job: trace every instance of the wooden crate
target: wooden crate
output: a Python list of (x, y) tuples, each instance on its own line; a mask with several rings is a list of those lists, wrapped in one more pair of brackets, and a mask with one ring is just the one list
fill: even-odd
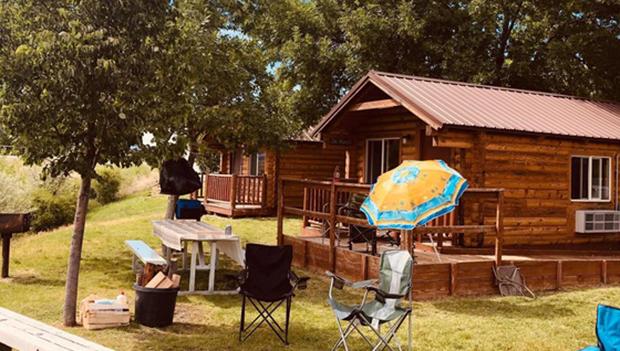
[(95, 295), (91, 295), (82, 301), (80, 308), (80, 321), (84, 328), (89, 330), (93, 330), (117, 327), (125, 326), (129, 325), (130, 319), (130, 313), (127, 304), (113, 302), (115, 303), (108, 304), (96, 303), (97, 300), (101, 300), (101, 298)]

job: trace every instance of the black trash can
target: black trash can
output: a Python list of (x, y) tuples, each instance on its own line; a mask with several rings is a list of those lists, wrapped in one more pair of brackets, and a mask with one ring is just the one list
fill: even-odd
[(141, 287), (134, 283), (134, 290), (136, 291), (135, 308), (135, 319), (139, 324), (150, 327), (163, 327), (172, 325), (177, 296), (179, 288), (162, 289)]

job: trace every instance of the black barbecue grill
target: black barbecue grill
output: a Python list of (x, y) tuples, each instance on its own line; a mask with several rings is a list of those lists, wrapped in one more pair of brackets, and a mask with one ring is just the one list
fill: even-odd
[(9, 274), (10, 239), (14, 233), (18, 233), (25, 232), (29, 230), (31, 215), (28, 213), (0, 213), (0, 235), (2, 239), (2, 263), (1, 278), (8, 278)]

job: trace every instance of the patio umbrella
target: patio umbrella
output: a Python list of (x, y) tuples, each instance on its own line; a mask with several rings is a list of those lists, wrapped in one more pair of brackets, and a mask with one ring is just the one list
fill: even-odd
[(369, 195), (364, 202), (361, 208), (370, 224), (381, 229), (399, 229), (410, 230), (418, 226), (423, 225), (434, 219), (452, 211), (458, 204), (459, 198), (468, 186), (468, 182), (455, 170), (446, 165), (443, 160), (433, 160), (431, 161), (405, 161), (396, 168), (381, 175), (372, 187)]

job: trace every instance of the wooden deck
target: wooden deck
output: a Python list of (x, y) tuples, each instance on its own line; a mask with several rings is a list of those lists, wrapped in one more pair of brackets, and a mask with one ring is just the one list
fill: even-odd
[(241, 205), (237, 204), (233, 209), (230, 202), (223, 202), (219, 201), (207, 200), (203, 204), (207, 212), (220, 215), (234, 218), (243, 217), (257, 217), (270, 215), (273, 211), (272, 209), (266, 208), (261, 205)]
[[(589, 250), (588, 255), (549, 250), (536, 252), (503, 250), (503, 189), (469, 189), (463, 194), (467, 207), (460, 206), (454, 211), (460, 219), (448, 218), (444, 221), (402, 232), (400, 249), (412, 250), (416, 260), (413, 278), (414, 298), (419, 300), (455, 296), (499, 295), (491, 269), (496, 265), (513, 264), (519, 267), (528, 285), (535, 291), (553, 291), (569, 288), (593, 287), (603, 285), (620, 283), (620, 251), (593, 252)], [(372, 279), (378, 277), (379, 255), (371, 255), (365, 252), (365, 244), (355, 245), (351, 251), (344, 241), (338, 242), (337, 233), (340, 227), (346, 224), (368, 226), (366, 220), (340, 215), (337, 209), (339, 201), (353, 193), (368, 193), (368, 186), (334, 181), (328, 182), (285, 178), (280, 180), (278, 203), (278, 243), (292, 245), (294, 254), (293, 265), (320, 273), (328, 270), (352, 280)], [(494, 248), (449, 253), (453, 244), (459, 245), (459, 240), (474, 236), (484, 233), (495, 239)], [(284, 233), (283, 220), (284, 216), (297, 216), (303, 218), (300, 236)], [(481, 208), (481, 204), (489, 209), (488, 214), (494, 221), (483, 221), (485, 216), (480, 216), (478, 221), (462, 222), (463, 218), (471, 217), (468, 208)], [(435, 248), (429, 242), (418, 242), (414, 247), (413, 242), (435, 236)], [(390, 247), (383, 243), (378, 246), (378, 254)], [(301, 206), (288, 198), (299, 198), (303, 199)], [(434, 252), (434, 248), (438, 249), (439, 255)], [(462, 246), (458, 249), (469, 249)]]
[[(495, 264), (495, 255), (439, 254), (439, 259), (436, 254), (426, 248), (414, 249), (416, 264), (414, 270), (414, 299), (425, 300), (453, 296), (499, 295), (494, 282), (492, 268)], [(586, 255), (564, 254), (559, 251), (554, 254), (540, 255), (504, 255), (502, 259), (504, 264), (513, 264), (520, 267), (528, 285), (535, 291), (555, 291), (564, 289), (594, 287), (620, 283), (620, 252), (602, 252), (597, 255)], [(378, 277), (379, 257), (363, 252), (364, 248), (362, 244), (357, 244), (352, 251), (344, 247), (344, 243), (335, 247), (335, 273), (356, 281)], [(330, 270), (328, 239), (313, 237), (297, 237), (284, 235), (283, 243), (293, 245), (294, 251), (293, 265), (319, 273)], [(381, 252), (389, 248), (387, 244), (380, 244), (377, 251)]]
[(267, 207), (267, 181), (266, 176), (241, 176), (232, 174), (210, 174), (203, 177), (203, 195), (204, 193), (203, 204), (207, 212), (230, 217), (240, 217), (263, 216), (271, 214), (274, 209)]

